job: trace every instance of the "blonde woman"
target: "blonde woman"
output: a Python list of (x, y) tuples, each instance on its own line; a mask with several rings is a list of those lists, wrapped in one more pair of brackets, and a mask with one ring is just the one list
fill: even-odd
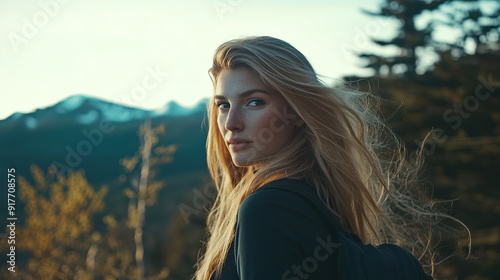
[[(328, 86), (322, 83), (306, 58), (290, 44), (276, 38), (264, 36), (232, 40), (223, 44), (216, 50), (210, 72), (214, 86), (214, 93), (208, 105), (209, 129), (207, 143), (207, 157), (209, 169), (218, 189), (218, 195), (207, 219), (208, 239), (193, 278), (197, 280), (358, 279), (433, 279), (422, 271), (421, 264), (413, 255), (432, 264), (429, 233), (422, 230), (448, 216), (434, 211), (431, 203), (421, 202), (408, 194), (411, 174), (405, 166), (395, 137), (371, 109), (368, 94)], [(381, 245), (388, 242), (399, 245)]]

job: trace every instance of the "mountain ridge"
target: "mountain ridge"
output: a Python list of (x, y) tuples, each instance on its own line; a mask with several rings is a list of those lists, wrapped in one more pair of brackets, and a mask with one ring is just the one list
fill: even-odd
[(80, 124), (88, 125), (97, 121), (103, 118), (115, 122), (128, 122), (134, 120), (140, 120), (148, 117), (152, 118), (164, 116), (176, 117), (183, 116), (187, 116), (194, 113), (199, 113), (206, 110), (207, 98), (200, 99), (193, 107), (189, 108), (182, 106), (177, 102), (173, 100), (169, 101), (163, 106), (157, 109), (149, 110), (118, 104), (95, 97), (88, 96), (84, 94), (74, 94), (58, 102), (53, 105), (42, 108), (38, 108), (31, 112), (27, 113), (15, 112), (8, 117), (0, 121), (0, 127), (17, 127), (22, 125), (28, 129), (34, 129), (41, 125), (52, 125), (54, 121), (62, 121), (60, 117), (70, 118)]
[[(58, 174), (62, 175), (79, 170), (84, 170), (87, 180), (97, 189), (104, 185), (110, 186), (110, 192), (105, 200), (116, 202), (125, 200), (122, 190), (130, 184), (119, 181), (120, 175), (127, 173), (120, 164), (121, 159), (132, 156), (137, 152), (141, 144), (138, 135), (139, 128), (146, 118), (150, 118), (152, 127), (165, 125), (165, 134), (158, 137), (158, 145), (163, 146), (175, 145), (177, 148), (172, 163), (158, 167), (156, 180), (166, 182), (167, 186), (159, 194), (164, 203), (158, 206), (168, 216), (177, 210), (177, 206), (192, 189), (200, 187), (209, 176), (206, 161), (206, 151), (205, 147), (207, 132), (205, 127), (201, 126), (206, 115), (206, 98), (191, 108), (185, 108), (171, 100), (161, 112), (127, 107), (87, 96), (77, 95), (65, 99), (51, 106), (26, 114), (18, 113), (0, 122), (0, 152), (1, 156), (0, 169), (15, 168), (17, 176), (21, 176), (33, 182), (31, 171), (33, 164), (46, 171), (52, 165)], [(5, 207), (6, 200), (0, 203), (0, 207)], [(105, 110), (114, 110), (114, 115)], [(126, 117), (121, 118), (120, 114)]]

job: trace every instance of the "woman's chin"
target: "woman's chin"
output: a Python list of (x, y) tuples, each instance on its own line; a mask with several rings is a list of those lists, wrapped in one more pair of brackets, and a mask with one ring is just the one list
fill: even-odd
[(233, 163), (237, 166), (240, 167), (252, 166), (255, 162), (254, 156), (253, 158), (250, 153), (239, 153), (237, 154), (232, 156)]
[(254, 165), (252, 161), (237, 159), (233, 159), (233, 163), (238, 167), (246, 167)]

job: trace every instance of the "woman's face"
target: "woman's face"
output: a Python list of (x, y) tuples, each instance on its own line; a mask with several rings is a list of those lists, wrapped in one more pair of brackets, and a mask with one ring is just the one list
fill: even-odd
[(218, 127), (227, 147), (236, 166), (251, 166), (264, 157), (272, 155), (287, 145), (293, 137), (295, 129), (299, 122), (297, 117), (281, 95), (267, 86), (263, 82), (249, 67), (239, 67), (231, 70), (223, 70), (218, 77), (215, 92), (215, 102), (218, 112)]

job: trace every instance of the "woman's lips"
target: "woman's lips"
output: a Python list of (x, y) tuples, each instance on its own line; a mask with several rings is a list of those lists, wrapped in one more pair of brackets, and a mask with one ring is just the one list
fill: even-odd
[(240, 151), (249, 147), (252, 143), (250, 142), (241, 142), (237, 143), (230, 143), (229, 146), (234, 152)]

